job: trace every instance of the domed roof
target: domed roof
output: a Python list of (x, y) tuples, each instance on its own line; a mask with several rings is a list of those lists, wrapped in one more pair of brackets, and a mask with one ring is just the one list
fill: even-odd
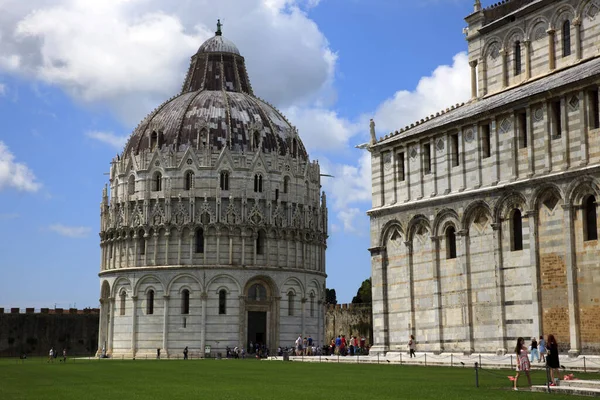
[(199, 47), (198, 53), (231, 53), (241, 55), (238, 49), (234, 43), (220, 35), (216, 35), (205, 42)]
[(183, 151), (189, 147), (215, 152), (219, 152), (227, 146), (231, 151), (250, 152), (260, 150), (266, 153), (278, 152), (282, 157), (286, 154), (308, 160), (308, 155), (295, 129), (280, 112), (264, 101), (254, 96), (243, 58), (234, 44), (221, 36), (221, 22), (214, 37), (206, 41), (192, 58), (180, 95), (165, 102), (142, 121), (134, 131), (124, 149), (123, 156), (136, 155), (141, 151), (167, 147), (177, 151)]

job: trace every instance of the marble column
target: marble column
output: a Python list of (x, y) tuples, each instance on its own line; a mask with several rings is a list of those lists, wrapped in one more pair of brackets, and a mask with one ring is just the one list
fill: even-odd
[(221, 232), (217, 231), (216, 234), (216, 264), (219, 265), (220, 263), (220, 246)]
[(132, 304), (132, 308), (131, 331), (131, 354), (134, 359), (136, 355), (136, 350), (137, 328), (137, 304), (138, 296), (131, 296)]
[(549, 59), (549, 68), (552, 72), (556, 67), (556, 61), (555, 40), (555, 31), (556, 30), (552, 29), (547, 30), (549, 45), (548, 43)]
[(576, 59), (581, 61), (582, 57), (582, 53), (581, 32), (581, 20), (580, 18), (576, 18), (574, 19), (573, 19), (572, 23), (575, 29), (575, 39)]
[(580, 106), (579, 110), (580, 114), (580, 121), (585, 121), (585, 123), (580, 125), (580, 156), (581, 160), (580, 162), (580, 166), (584, 166), (588, 164), (588, 136), (589, 132), (593, 126), (594, 117), (591, 111), (591, 105), (590, 98), (587, 94), (585, 90), (581, 90), (579, 94), (580, 98)]
[[(561, 138), (563, 149), (567, 149), (563, 153), (563, 157), (564, 163), (563, 170), (567, 170), (570, 166), (570, 145), (569, 141), (568, 108), (567, 99), (564, 95), (560, 100), (561, 126)], [(582, 125), (586, 125), (585, 124), (582, 120)], [(579, 105), (582, 107), (582, 104)]]
[(577, 280), (577, 270), (575, 252), (575, 244), (573, 220), (574, 220), (576, 211), (572, 205), (563, 205), (564, 215), (564, 220), (563, 224), (566, 237), (565, 246), (565, 259), (567, 279), (567, 290), (569, 310), (570, 344), (569, 356), (579, 356), (581, 349), (580, 340), (579, 317), (578, 285)]
[(164, 295), (163, 298), (164, 302), (163, 325), (162, 351), (165, 357), (169, 358), (168, 345), (168, 330), (169, 308), (169, 303), (170, 295)]
[(135, 231), (133, 236), (134, 248), (134, 256), (133, 254), (134, 262), (134, 267), (137, 267), (139, 264), (139, 257), (140, 259), (138, 247), (139, 245), (139, 239), (137, 231)]
[(165, 232), (165, 265), (169, 265), (170, 262), (169, 257), (169, 249), (170, 237), (171, 233), (169, 228)]
[(177, 231), (178, 235), (178, 241), (177, 260), (177, 264), (180, 265), (181, 265), (182, 253), (182, 239), (183, 231), (179, 230)]
[(437, 342), (432, 343), (431, 348), (433, 352), (438, 354), (444, 351), (443, 319), (442, 306), (442, 295), (440, 267), (440, 237), (436, 236), (431, 237), (434, 252), (433, 275), (433, 283), (434, 287), (433, 294), (434, 324), (437, 331)]
[(389, 349), (389, 326), (387, 278), (387, 253), (385, 247), (374, 247), (369, 249), (371, 254), (372, 276), (373, 285), (372, 290), (373, 297), (372, 301), (373, 313), (373, 326), (374, 330), (373, 345), (371, 349), (371, 354), (385, 354)]
[(158, 231), (155, 230), (153, 234), (154, 242), (153, 260), (152, 265), (156, 266), (157, 264), (158, 243)]
[(116, 313), (116, 300), (114, 296), (108, 299), (109, 308), (108, 323), (108, 337), (107, 354), (112, 355), (113, 351), (114, 326), (114, 321)]
[(503, 263), (502, 240), (502, 228), (501, 223), (492, 223), (493, 235), (493, 251), (495, 275), (496, 298), (499, 315), (499, 333), (500, 339), (499, 343), (500, 347), (506, 351), (508, 351), (508, 346), (506, 338), (506, 320), (505, 297), (505, 291)]
[(477, 69), (478, 61), (476, 60), (470, 60), (469, 64), (471, 68), (471, 98), (472, 100), (476, 99), (478, 95), (477, 84)]
[(205, 357), (206, 335), (206, 329), (207, 315), (206, 315), (208, 295), (207, 292), (202, 292), (200, 297), (201, 299), (201, 328), (200, 337), (201, 347), (200, 351), (201, 357)]
[(553, 133), (554, 129), (552, 127), (552, 105), (549, 101), (546, 104), (546, 134), (544, 140), (544, 155), (545, 161), (544, 163), (545, 167), (543, 173), (549, 173), (552, 169), (552, 164), (551, 143), (553, 139)]
[(525, 47), (525, 66), (526, 78), (527, 80), (531, 78), (531, 41), (526, 39), (523, 43)]
[(504, 48), (500, 50), (500, 51), (502, 66), (502, 88), (506, 88), (508, 85), (508, 72), (507, 68), (508, 68), (507, 64), (508, 60), (508, 51)]
[(301, 327), (302, 337), (306, 337), (306, 321), (305, 323), (306, 315), (306, 304), (307, 300), (304, 296), (301, 300)]
[(468, 230), (461, 230), (456, 233), (456, 238), (460, 240), (460, 247), (458, 247), (457, 258), (461, 266), (461, 272), (464, 277), (464, 282), (465, 288), (462, 296), (464, 303), (463, 309), (464, 337), (468, 347), (464, 351), (468, 353), (473, 353), (474, 351), (473, 329), (471, 281), (471, 274), (469, 262), (469, 249)]
[[(407, 330), (409, 334), (405, 336), (407, 336), (411, 334), (416, 336), (416, 329), (415, 306), (414, 281), (413, 250), (413, 245), (412, 241), (405, 241), (405, 252), (407, 263), (408, 270), (409, 292), (410, 307), (409, 314), (409, 325)], [(397, 346), (402, 346), (402, 343), (396, 343)]]
[(526, 107), (527, 141), (528, 164), (527, 177), (532, 177), (535, 172), (535, 164), (534, 160), (535, 154), (534, 128), (533, 119), (533, 112), (531, 106)]

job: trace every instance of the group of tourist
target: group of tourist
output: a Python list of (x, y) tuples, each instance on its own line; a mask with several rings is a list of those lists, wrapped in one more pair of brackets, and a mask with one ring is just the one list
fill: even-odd
[(338, 335), (337, 338), (332, 339), (328, 348), (328, 352), (331, 356), (336, 355), (345, 356), (364, 355), (368, 355), (368, 348), (366, 345), (366, 340), (364, 336), (359, 339), (355, 336), (350, 335), (350, 339), (348, 341), (345, 335)]
[[(49, 351), (48, 363), (53, 363), (56, 358), (57, 360), (58, 355), (58, 351), (54, 350), (53, 346)], [(66, 347), (62, 352), (62, 358), (58, 361), (62, 362), (66, 362), (67, 352)], [(26, 358), (26, 356), (24, 357), (20, 357), (22, 358)]]
[(549, 333), (547, 343), (544, 339), (543, 334), (539, 339), (539, 343), (534, 336), (528, 349), (526, 346), (524, 338), (518, 337), (515, 352), (517, 356), (516, 375), (514, 379), (514, 390), (518, 390), (517, 384), (521, 372), (525, 373), (527, 377), (529, 386), (532, 384), (530, 375), (531, 363), (536, 360), (540, 363), (545, 362), (550, 371), (550, 386), (555, 386), (556, 382), (559, 378), (559, 373), (558, 371), (560, 367), (558, 345), (555, 336)]

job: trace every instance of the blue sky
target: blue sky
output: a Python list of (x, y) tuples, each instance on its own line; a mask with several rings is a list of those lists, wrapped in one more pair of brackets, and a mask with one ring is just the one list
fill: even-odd
[(122, 150), (122, 145), (137, 123), (157, 105), (178, 92), (190, 56), (214, 31), (217, 17), (224, 21), (224, 35), (238, 45), (246, 60), (255, 93), (276, 105), (296, 125), (312, 159), (318, 159), (324, 171), (336, 176), (323, 182), (329, 200), (330, 230), (327, 255), (328, 287), (336, 289), (339, 302), (350, 302), (362, 281), (370, 276), (369, 235), (370, 167), (368, 154), (353, 147), (368, 140), (368, 118), (375, 118), (379, 137), (450, 105), (468, 99), (470, 82), (463, 31), (465, 16), (473, 10), (473, 0), (222, 0), (215, 6), (213, 1), (111, 0), (92, 2), (85, 0), (0, 0), (0, 307), (97, 307), (99, 295), (99, 205), (111, 158)]

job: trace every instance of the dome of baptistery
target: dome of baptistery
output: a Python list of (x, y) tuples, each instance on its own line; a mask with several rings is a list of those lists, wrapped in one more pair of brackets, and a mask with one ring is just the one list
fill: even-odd
[(310, 160), (297, 131), (275, 107), (254, 95), (243, 58), (234, 43), (222, 37), (220, 22), (215, 36), (205, 42), (193, 56), (180, 93), (155, 109), (134, 129), (122, 153), (111, 160), (110, 187), (104, 189), (101, 207), (101, 269), (100, 273), (101, 311), (98, 351), (101, 355), (130, 357), (156, 355), (159, 348), (162, 357), (177, 357), (187, 347), (190, 356), (205, 356), (237, 347), (247, 349), (258, 344), (271, 352), (279, 346), (291, 346), (298, 335), (312, 336), (316, 343), (323, 344), (324, 328), (325, 254), (327, 235), (327, 211), (325, 194), (321, 192), (319, 164)]

